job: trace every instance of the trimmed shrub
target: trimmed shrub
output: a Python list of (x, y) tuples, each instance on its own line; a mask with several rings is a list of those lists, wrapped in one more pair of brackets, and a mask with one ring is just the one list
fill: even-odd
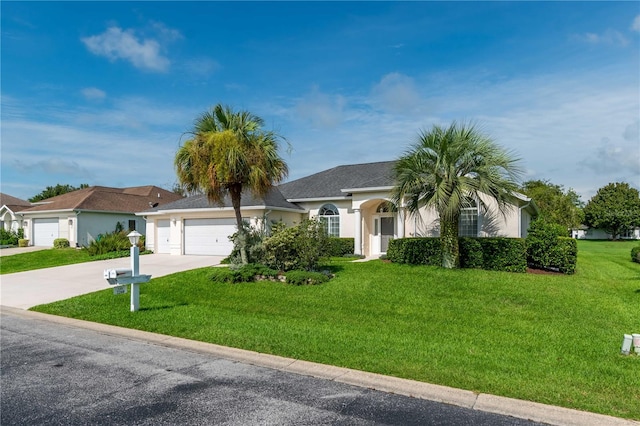
[[(90, 244), (86, 249), (91, 257), (92, 256), (100, 255), (112, 252), (124, 251), (130, 249), (131, 245), (127, 236), (128, 232), (124, 231), (114, 232), (105, 234), (101, 234), (93, 241)], [(145, 245), (145, 239), (143, 235), (138, 243), (139, 250), (143, 252)]]
[(18, 242), (18, 247), (28, 247), (29, 245), (29, 240), (27, 239), (19, 239)]
[(465, 237), (461, 237), (459, 240), (459, 244), (460, 264), (461, 268), (483, 268), (483, 255), (482, 246), (477, 238)]
[(493, 238), (478, 238), (477, 240), (480, 244), (482, 248), (483, 265), (482, 269), (488, 270), (514, 272), (525, 273), (527, 266), (526, 243), (524, 239), (514, 238), (495, 237)]
[(212, 281), (224, 283), (236, 283), (251, 282), (255, 281), (257, 277), (260, 279), (276, 279), (279, 273), (278, 271), (259, 264), (247, 264), (237, 268), (214, 268), (214, 271), (211, 277)]
[(14, 246), (18, 244), (18, 240), (24, 238), (24, 232), (22, 228), (19, 228), (17, 232), (15, 231), (8, 231), (1, 227), (0, 228), (0, 245), (9, 245)]
[(327, 256), (339, 257), (347, 255), (354, 254), (355, 250), (354, 251), (355, 242), (354, 238), (343, 238), (329, 237), (327, 241)]
[(417, 238), (409, 238), (395, 239), (390, 241), (387, 251), (387, 258), (394, 263), (404, 263), (418, 265), (442, 265), (441, 247), (439, 238), (423, 237)]
[(290, 271), (286, 273), (286, 283), (293, 285), (316, 285), (328, 282), (329, 278), (326, 274), (319, 272), (299, 271)]
[(640, 246), (638, 246), (631, 249), (631, 260), (634, 262), (640, 263)]
[(300, 269), (310, 271), (317, 269), (321, 258), (327, 253), (328, 239), (324, 226), (318, 220), (304, 220), (298, 225), (294, 227), (279, 229), (274, 231), (273, 235), (264, 241), (264, 263), (271, 268), (283, 271), (288, 271), (296, 269)]
[(567, 274), (572, 274), (575, 272), (577, 259), (577, 241), (565, 236), (566, 231), (563, 226), (543, 221), (544, 220), (536, 220), (530, 226), (526, 240), (527, 246), (527, 262), (532, 267), (557, 271)]
[[(459, 240), (461, 267), (513, 272), (526, 272), (526, 245), (524, 239), (508, 238), (473, 238), (461, 237)], [(440, 238), (434, 238), (422, 237), (420, 238), (410, 238), (398, 239), (390, 241), (386, 257), (394, 263), (404, 263), (418, 265), (442, 265), (441, 247)]]
[(54, 239), (53, 246), (54, 248), (59, 249), (65, 248), (69, 248), (70, 246), (69, 240), (65, 238), (56, 238), (58, 239)]

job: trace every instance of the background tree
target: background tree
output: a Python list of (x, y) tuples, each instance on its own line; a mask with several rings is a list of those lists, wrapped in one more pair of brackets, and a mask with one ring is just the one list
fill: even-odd
[(28, 199), (28, 201), (32, 202), (36, 202), (56, 196), (60, 195), (81, 189), (87, 188), (90, 186), (87, 184), (82, 184), (78, 187), (66, 184), (65, 185), (57, 184), (54, 186), (47, 186), (45, 190), (38, 194)]
[(459, 125), (454, 122), (447, 128), (434, 125), (430, 131), (420, 131), (417, 142), (397, 161), (394, 170), (396, 185), (392, 192), (392, 200), (398, 207), (404, 202), (409, 213), (417, 216), (421, 207), (434, 207), (439, 214), (440, 226), (440, 238), (443, 256), (442, 265), (447, 268), (459, 267), (458, 225), (461, 209), (470, 206), (476, 201), (486, 208), (479, 196), (480, 193), (495, 200), (501, 212), (505, 213), (510, 206), (509, 201), (518, 187), (517, 181), (522, 172), (517, 159), (486, 136), (474, 125)]
[(584, 219), (584, 214), (582, 210), (584, 203), (580, 200), (580, 196), (571, 188), (565, 191), (563, 186), (553, 184), (546, 180), (530, 180), (522, 184), (521, 191), (534, 200), (540, 211), (540, 218), (548, 222), (561, 225), (567, 229), (576, 228), (582, 224)]
[(176, 168), (178, 179), (188, 193), (203, 192), (212, 203), (223, 204), (225, 196), (229, 195), (235, 213), (242, 264), (247, 264), (246, 240), (241, 213), (241, 198), (244, 190), (248, 190), (258, 197), (266, 195), (273, 186), (283, 180), (288, 175), (288, 167), (278, 153), (278, 141), (284, 138), (274, 132), (261, 129), (264, 123), (262, 119), (246, 111), (234, 111), (231, 107), (218, 104), (197, 118), (190, 138), (177, 151), (174, 163)]
[(610, 183), (599, 189), (596, 194), (588, 202), (584, 209), (585, 220), (585, 224), (590, 227), (604, 230), (611, 235), (614, 241), (623, 233), (635, 227), (640, 227), (640, 196), (638, 190), (629, 186), (627, 183)]

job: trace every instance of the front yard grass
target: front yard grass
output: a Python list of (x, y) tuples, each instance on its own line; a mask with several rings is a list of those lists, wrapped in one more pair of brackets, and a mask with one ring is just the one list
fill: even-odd
[(89, 255), (86, 250), (80, 250), (73, 248), (55, 249), (48, 249), (0, 257), (0, 274), (6, 274), (25, 271), (66, 265), (87, 262), (93, 260)]
[(580, 241), (577, 273), (571, 276), (506, 273), (477, 270), (445, 270), (435, 267), (390, 264), (382, 261), (355, 263), (334, 260), (331, 265), (337, 277), (320, 286), (290, 286), (278, 283), (223, 284), (210, 282), (211, 267), (163, 277), (141, 286), (140, 312), (129, 313), (129, 295), (113, 295), (110, 289), (32, 309), (38, 311), (182, 337), (273, 354), (471, 390), (640, 420), (640, 356), (620, 356), (623, 333), (640, 333), (640, 265), (630, 261), (630, 249), (638, 242), (602, 242)]

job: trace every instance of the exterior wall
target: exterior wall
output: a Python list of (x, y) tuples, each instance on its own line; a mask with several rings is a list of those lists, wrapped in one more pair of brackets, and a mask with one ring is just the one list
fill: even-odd
[[(146, 217), (146, 237), (145, 241), (147, 249), (157, 252), (157, 221), (162, 220), (169, 220), (170, 232), (170, 254), (175, 255), (184, 255), (184, 220), (189, 219), (235, 219), (235, 213), (229, 209), (203, 209), (197, 210), (164, 213), (150, 215)], [(283, 221), (287, 226), (292, 226), (299, 223), (303, 217), (300, 213), (273, 210), (268, 212), (267, 219), (271, 223)], [(246, 210), (242, 212), (243, 219), (248, 220), (252, 226), (259, 226), (266, 212), (261, 209), (254, 209), (252, 210)]]
[(3, 210), (0, 210), (0, 221), (3, 227), (7, 231), (16, 231), (22, 227), (22, 222), (12, 211), (5, 207)]
[(146, 231), (144, 219), (138, 216), (132, 214), (114, 213), (80, 212), (77, 216), (77, 231), (77, 240), (74, 242), (81, 246), (87, 246), (98, 237), (99, 234), (104, 234), (114, 232), (119, 221), (122, 225), (124, 230), (128, 230), (128, 224), (129, 220), (136, 220), (136, 225), (135, 229), (139, 232), (144, 235)]
[(346, 200), (322, 201), (317, 201), (301, 203), (297, 204), (309, 211), (305, 216), (307, 218), (317, 218), (320, 209), (327, 204), (333, 204), (338, 210), (340, 218), (340, 232), (339, 237), (354, 237), (355, 233), (355, 223), (351, 200), (344, 199)]
[(69, 219), (73, 219), (75, 224), (75, 216), (73, 212), (65, 213), (50, 213), (42, 212), (44, 213), (32, 214), (22, 220), (27, 224), (23, 224), (24, 234), (24, 238), (29, 240), (29, 245), (34, 245), (34, 219), (54, 218), (58, 218), (58, 238), (65, 238), (69, 240), (71, 246), (73, 235), (70, 239), (69, 224)]
[[(577, 230), (572, 230), (572, 237), (578, 239), (603, 240), (607, 240), (611, 239), (611, 235), (601, 229), (595, 229), (592, 228), (584, 230), (583, 229)], [(620, 237), (620, 239), (627, 239), (634, 240), (640, 239), (640, 228), (635, 228), (629, 237)]]

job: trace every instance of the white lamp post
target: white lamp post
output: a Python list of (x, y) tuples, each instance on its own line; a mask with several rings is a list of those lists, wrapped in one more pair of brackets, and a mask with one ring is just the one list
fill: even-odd
[[(132, 245), (130, 249), (131, 263), (132, 276), (136, 278), (139, 274), (139, 249), (137, 245), (142, 235), (138, 232), (134, 230), (126, 236), (130, 239), (129, 240)], [(131, 283), (131, 299), (130, 308), (131, 312), (136, 312), (139, 308), (139, 283)]]

